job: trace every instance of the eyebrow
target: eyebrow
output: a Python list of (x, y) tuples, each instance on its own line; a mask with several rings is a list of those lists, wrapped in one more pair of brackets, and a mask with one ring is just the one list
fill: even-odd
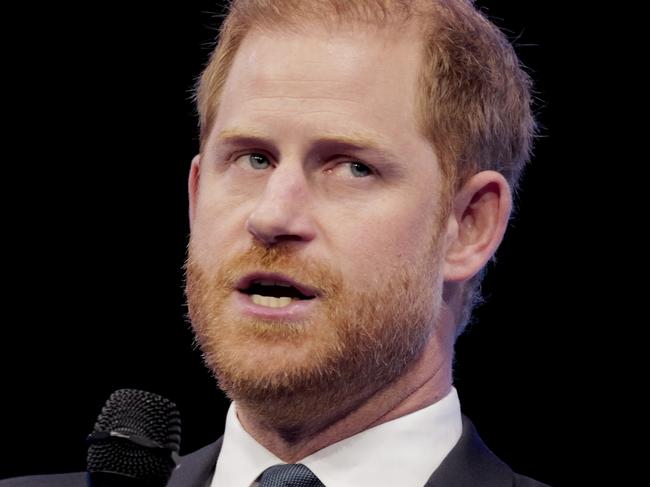
[[(383, 137), (356, 132), (343, 133), (323, 132), (315, 142), (318, 146), (325, 144), (338, 146), (344, 149), (351, 149), (371, 151), (388, 162), (398, 162), (399, 158), (385, 147), (388, 145), (377, 141), (382, 141)], [(273, 145), (271, 139), (264, 134), (255, 130), (234, 127), (221, 130), (216, 137), (216, 144), (254, 143), (258, 142), (268, 145)]]

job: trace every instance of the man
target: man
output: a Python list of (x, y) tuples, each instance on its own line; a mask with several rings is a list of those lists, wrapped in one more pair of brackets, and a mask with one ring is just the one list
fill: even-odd
[[(201, 152), (192, 160), (189, 177), (191, 235), (186, 268), (189, 315), (208, 366), (232, 402), (224, 436), (215, 443), (183, 458), (169, 485), (247, 487), (253, 485), (400, 486), (532, 486), (543, 485), (514, 473), (482, 444), (468, 418), (462, 416), (452, 377), (453, 342), (468, 323), (484, 268), (502, 241), (512, 209), (512, 195), (529, 154), (535, 126), (530, 110), (530, 83), (505, 37), (466, 0), (389, 1), (369, 0), (272, 1), (235, 0), (222, 27), (219, 43), (198, 84), (197, 99), (201, 125)], [(23, 485), (81, 485), (81, 473), (73, 477), (41, 477)]]

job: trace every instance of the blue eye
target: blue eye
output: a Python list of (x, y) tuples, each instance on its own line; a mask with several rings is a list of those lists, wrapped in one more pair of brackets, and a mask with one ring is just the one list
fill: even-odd
[(369, 167), (362, 163), (357, 161), (354, 161), (349, 163), (351, 168), (351, 172), (355, 175), (355, 171), (359, 171), (356, 173), (362, 175), (354, 177), (363, 177), (367, 176), (372, 175), (372, 171)]
[(249, 162), (254, 169), (265, 169), (269, 166), (260, 167), (259, 165), (270, 164), (268, 158), (261, 154), (257, 153), (246, 154)]
[[(347, 177), (351, 174), (354, 179), (360, 179), (369, 177), (377, 174), (374, 168), (356, 160), (349, 161), (338, 163), (335, 167), (326, 169), (325, 173), (335, 175), (339, 177)], [(346, 165), (347, 169), (341, 169)]]
[(255, 170), (262, 170), (267, 169), (270, 164), (269, 158), (263, 154), (259, 153), (244, 153), (234, 158), (231, 163), (239, 166), (246, 171), (249, 167)]

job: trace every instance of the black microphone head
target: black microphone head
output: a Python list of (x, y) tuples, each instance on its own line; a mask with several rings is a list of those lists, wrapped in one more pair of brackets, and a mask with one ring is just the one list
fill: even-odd
[(132, 485), (165, 486), (175, 466), (175, 460), (180, 447), (181, 420), (176, 404), (163, 397), (149, 392), (132, 389), (122, 389), (116, 391), (110, 396), (97, 420), (93, 432), (88, 436), (87, 470), (90, 476), (94, 475), (98, 478), (104, 475), (132, 479)]

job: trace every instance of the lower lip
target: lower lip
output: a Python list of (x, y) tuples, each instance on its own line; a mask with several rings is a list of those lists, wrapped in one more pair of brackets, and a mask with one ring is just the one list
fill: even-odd
[(279, 308), (273, 308), (260, 305), (253, 303), (251, 296), (236, 290), (235, 295), (236, 301), (243, 313), (256, 318), (273, 320), (274, 319), (278, 320), (282, 319), (287, 320), (298, 320), (306, 318), (313, 309), (318, 298), (306, 300), (295, 300), (285, 307)]

